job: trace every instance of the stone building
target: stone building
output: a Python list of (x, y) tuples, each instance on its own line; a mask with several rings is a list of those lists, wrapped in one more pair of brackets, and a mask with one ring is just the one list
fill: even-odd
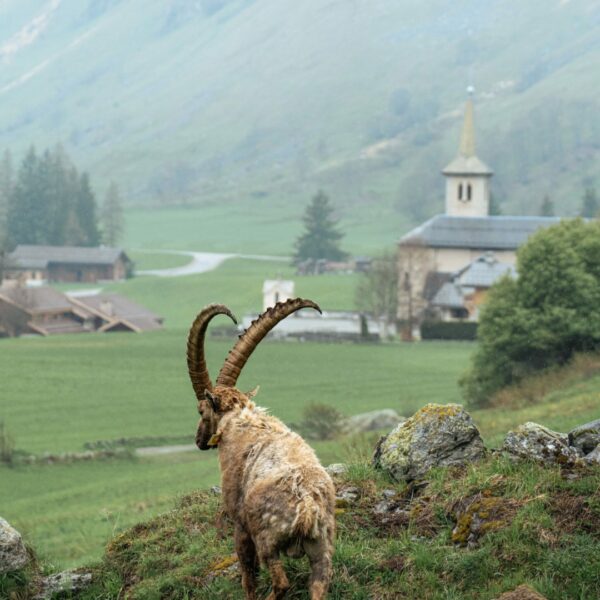
[[(476, 155), (473, 100), (469, 97), (467, 101), (458, 154), (442, 171), (445, 178), (445, 213), (437, 215), (405, 234), (398, 243), (399, 300), (397, 315), (407, 336), (418, 335), (419, 325), (431, 307), (431, 302), (440, 292), (443, 285), (452, 281), (462, 270), (485, 255), (493, 254), (497, 272), (505, 271), (503, 265), (514, 269), (516, 261), (516, 250), (537, 230), (557, 223), (560, 219), (552, 217), (508, 216), (490, 216), (490, 194), (493, 171)], [(443, 318), (465, 318), (471, 314), (457, 307), (457, 296), (453, 295), (454, 306)]]

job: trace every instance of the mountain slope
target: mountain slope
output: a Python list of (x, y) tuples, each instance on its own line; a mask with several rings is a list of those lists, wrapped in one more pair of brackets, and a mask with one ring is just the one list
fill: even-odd
[(600, 80), (600, 1), (594, 0), (534, 0), (527, 2), (434, 1), (417, 5), (407, 0), (305, 0), (301, 3), (277, 0), (34, 0), (5, 0), (0, 6), (0, 145), (21, 153), (30, 142), (41, 146), (62, 142), (78, 164), (91, 170), (101, 186), (114, 177), (132, 203), (231, 202), (265, 198), (291, 205), (321, 187), (331, 192), (343, 217), (366, 215), (377, 206), (381, 218), (396, 219), (400, 227), (441, 211), (443, 187), (439, 171), (455, 154), (465, 87), (470, 80), (476, 85), (479, 155), (496, 170), (494, 189), (506, 212), (533, 214), (547, 191), (563, 215), (577, 211), (583, 186), (599, 182), (597, 166), (600, 150), (600, 104), (594, 92)]

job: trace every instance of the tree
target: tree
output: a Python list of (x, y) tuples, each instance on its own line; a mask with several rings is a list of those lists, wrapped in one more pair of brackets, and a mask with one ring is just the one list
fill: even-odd
[(598, 217), (599, 212), (600, 208), (595, 188), (589, 187), (585, 190), (582, 202), (581, 216), (585, 218), (594, 218)]
[(356, 303), (358, 310), (370, 313), (383, 323), (384, 336), (387, 336), (391, 324), (395, 322), (398, 308), (398, 271), (396, 258), (393, 254), (385, 253), (383, 255), (374, 259), (369, 270), (362, 277), (356, 289)]
[(12, 158), (9, 151), (6, 150), (0, 162), (0, 286), (2, 283), (6, 266), (6, 259), (7, 255), (10, 250), (10, 245), (8, 233), (8, 216), (9, 204), (12, 191), (13, 180), (12, 165)]
[(546, 194), (543, 199), (540, 209), (540, 216), (549, 217), (554, 216), (555, 214), (554, 204), (550, 198), (548, 194)]
[(84, 172), (79, 179), (79, 185), (75, 207), (75, 212), (79, 225), (83, 232), (84, 236), (83, 245), (92, 246), (97, 246), (100, 242), (100, 234), (98, 229), (96, 211), (96, 202), (94, 193), (91, 187), (88, 173)]
[(103, 229), (103, 242), (109, 246), (116, 246), (122, 237), (124, 228), (123, 215), (119, 191), (117, 185), (112, 181), (106, 193), (105, 201), (102, 207), (101, 218)]
[(493, 394), (503, 387), (520, 381), (529, 374), (568, 362), (575, 352), (600, 351), (600, 222), (575, 221), (566, 221), (538, 232), (518, 251), (517, 266), (519, 277), (516, 281), (506, 278), (491, 288), (481, 314), (478, 330), (478, 347), (474, 354), (471, 368), (461, 382), (468, 400), (474, 405), (485, 405)]
[(330, 204), (327, 195), (320, 190), (314, 197), (306, 209), (303, 219), (305, 231), (295, 242), (296, 249), (294, 259), (296, 264), (306, 260), (326, 259), (331, 260), (342, 260), (348, 255), (337, 246), (344, 234), (337, 230), (337, 222), (332, 218), (333, 208)]

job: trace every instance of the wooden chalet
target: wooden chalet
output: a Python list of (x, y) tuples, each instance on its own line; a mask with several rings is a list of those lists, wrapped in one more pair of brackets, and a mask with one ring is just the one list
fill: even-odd
[(6, 279), (13, 279), (23, 278), (29, 281), (42, 282), (78, 282), (93, 283), (101, 281), (115, 281), (125, 279), (131, 271), (133, 263), (122, 249), (105, 247), (68, 247), (25, 245), (19, 245), (7, 258)]

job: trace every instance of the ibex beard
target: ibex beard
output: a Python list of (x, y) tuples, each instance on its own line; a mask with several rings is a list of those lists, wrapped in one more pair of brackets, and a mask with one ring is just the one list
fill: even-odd
[(325, 599), (332, 575), (332, 560), (335, 530), (335, 491), (331, 479), (319, 462), (312, 448), (298, 435), (252, 402), (255, 392), (243, 393), (234, 387), (243, 366), (259, 342), (279, 321), (300, 308), (311, 307), (319, 310), (318, 305), (308, 300), (297, 299), (278, 304), (261, 315), (240, 338), (231, 352), (219, 374), (216, 386), (211, 383), (204, 357), (204, 338), (209, 321), (218, 314), (226, 314), (235, 321), (230, 311), (222, 305), (211, 305), (200, 313), (192, 326), (188, 340), (188, 366), (201, 417), (196, 434), (196, 443), (201, 450), (218, 449), (221, 472), (224, 510), (234, 523), (235, 544), (242, 575), (242, 583), (247, 600), (256, 600), (257, 575), (261, 564), (268, 569), (272, 580), (272, 590), (267, 600), (276, 600), (284, 597), (290, 586), (281, 559), (282, 554), (295, 558), (307, 556), (311, 566), (309, 589), (311, 600)]

